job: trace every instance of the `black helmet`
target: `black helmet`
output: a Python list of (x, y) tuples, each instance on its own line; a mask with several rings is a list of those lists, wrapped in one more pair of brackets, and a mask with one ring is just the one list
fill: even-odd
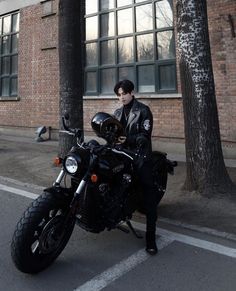
[(97, 112), (93, 118), (92, 117), (91, 124), (92, 128), (97, 135), (99, 137), (103, 137), (106, 141), (111, 142), (116, 142), (117, 138), (120, 136), (124, 135), (123, 127), (122, 126), (120, 122), (109, 114), (104, 112)]

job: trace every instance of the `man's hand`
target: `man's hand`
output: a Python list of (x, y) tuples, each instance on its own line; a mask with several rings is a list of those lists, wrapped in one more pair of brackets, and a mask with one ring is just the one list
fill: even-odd
[(126, 141), (126, 137), (124, 136), (119, 136), (118, 139), (118, 143), (122, 144)]
[(144, 147), (147, 143), (147, 139), (143, 136), (141, 135), (136, 138), (136, 142), (139, 148), (140, 147)]

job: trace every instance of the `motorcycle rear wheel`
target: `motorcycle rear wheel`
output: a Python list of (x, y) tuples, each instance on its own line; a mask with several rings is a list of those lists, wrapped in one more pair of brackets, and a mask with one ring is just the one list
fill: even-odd
[(25, 212), (16, 227), (11, 244), (11, 255), (15, 265), (21, 272), (33, 274), (41, 271), (47, 268), (58, 257), (65, 247), (73, 231), (75, 223), (75, 218), (70, 218), (70, 220), (65, 223), (65, 215), (69, 207), (70, 199), (63, 196), (55, 197), (55, 195), (49, 192), (45, 192), (35, 200), (31, 204)]

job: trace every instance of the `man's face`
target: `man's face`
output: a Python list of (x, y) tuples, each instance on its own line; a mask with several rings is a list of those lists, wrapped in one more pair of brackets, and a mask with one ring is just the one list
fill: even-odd
[(133, 98), (132, 95), (133, 92), (129, 93), (125, 93), (122, 88), (119, 88), (118, 91), (118, 97), (120, 102), (124, 105), (126, 105), (130, 103)]

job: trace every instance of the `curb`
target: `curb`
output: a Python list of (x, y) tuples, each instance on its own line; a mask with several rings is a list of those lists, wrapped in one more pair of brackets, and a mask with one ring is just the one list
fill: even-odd
[[(211, 235), (217, 237), (226, 239), (234, 241), (236, 241), (236, 235), (231, 233), (223, 232), (213, 229), (206, 227), (200, 227), (202, 226), (188, 224), (180, 221), (170, 219), (168, 218), (160, 217), (159, 216), (158, 221), (171, 225), (180, 227), (184, 229), (195, 231), (205, 234)], [(26, 188), (33, 189), (37, 191), (41, 191), (45, 189), (45, 187), (40, 186), (33, 184), (24, 183), (20, 181), (5, 177), (1, 176), (0, 177), (0, 182), (13, 184), (17, 186)], [(140, 215), (138, 217), (141, 219), (145, 218)], [(135, 214), (133, 219), (135, 222), (135, 216), (137, 217)]]
[(201, 233), (212, 235), (220, 238), (224, 238), (229, 240), (236, 241), (236, 235), (231, 233), (223, 232), (213, 229), (206, 227), (202, 227), (197, 225), (193, 225), (181, 222), (176, 220), (172, 220), (168, 218), (160, 217), (158, 220), (161, 222), (176, 226), (178, 226), (184, 229), (186, 229), (200, 232)]

